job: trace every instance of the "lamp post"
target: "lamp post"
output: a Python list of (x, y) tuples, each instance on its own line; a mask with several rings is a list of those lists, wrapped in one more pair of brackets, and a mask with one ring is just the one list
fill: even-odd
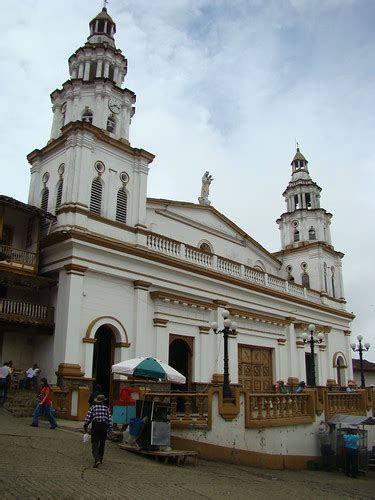
[(311, 376), (312, 386), (314, 387), (316, 386), (315, 365), (315, 361), (314, 352), (315, 344), (321, 344), (325, 337), (321, 331), (315, 339), (314, 335), (316, 328), (314, 324), (310, 324), (308, 327), (309, 334), (305, 332), (301, 335), (304, 343), (309, 343), (311, 351)]
[(215, 334), (223, 334), (224, 342), (224, 370), (223, 393), (223, 398), (232, 398), (232, 393), (229, 382), (228, 351), (228, 338), (229, 334), (235, 334), (237, 327), (237, 323), (230, 320), (229, 317), (230, 314), (228, 310), (223, 310), (222, 313), (224, 327), (219, 331), (217, 322), (211, 322), (211, 327)]
[(359, 352), (360, 363), (361, 379), (361, 388), (365, 388), (364, 366), (363, 365), (363, 352), (367, 352), (370, 348), (370, 344), (367, 342), (363, 344), (362, 343), (363, 338), (362, 335), (358, 335), (357, 338), (358, 342), (358, 346), (354, 343), (350, 343), (351, 347), (354, 352)]

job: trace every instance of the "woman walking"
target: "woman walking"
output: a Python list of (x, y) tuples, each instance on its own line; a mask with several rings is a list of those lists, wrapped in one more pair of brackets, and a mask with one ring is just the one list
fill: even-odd
[(54, 429), (58, 426), (54, 417), (52, 413), (51, 389), (48, 383), (46, 378), (42, 378), (41, 381), (42, 385), (39, 397), (40, 401), (36, 407), (33, 413), (31, 426), (38, 427), (38, 420), (40, 415), (44, 412), (48, 419), (50, 424), (50, 428)]

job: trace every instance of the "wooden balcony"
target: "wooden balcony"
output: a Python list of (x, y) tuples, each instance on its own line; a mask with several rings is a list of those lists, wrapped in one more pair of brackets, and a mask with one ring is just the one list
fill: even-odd
[(6, 299), (0, 299), (0, 321), (8, 323), (20, 323), (50, 327), (54, 325), (54, 308), (48, 306)]
[(6, 255), (6, 260), (0, 262), (0, 268), (4, 268), (8, 270), (14, 270), (35, 273), (37, 272), (38, 263), (37, 254), (25, 250), (19, 249), (13, 247), (0, 244), (0, 254)]

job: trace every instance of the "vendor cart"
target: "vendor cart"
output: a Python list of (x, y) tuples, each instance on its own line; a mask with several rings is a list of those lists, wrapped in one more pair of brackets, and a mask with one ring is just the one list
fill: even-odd
[(368, 471), (369, 458), (370, 452), (368, 449), (368, 432), (365, 428), (366, 425), (375, 425), (375, 418), (365, 416), (347, 415), (338, 414), (331, 417), (327, 424), (333, 425), (336, 438), (334, 441), (336, 460), (336, 466), (340, 469), (344, 469), (345, 465), (345, 455), (343, 435), (350, 429), (357, 428), (357, 432), (359, 436), (358, 470), (359, 473), (364, 474)]

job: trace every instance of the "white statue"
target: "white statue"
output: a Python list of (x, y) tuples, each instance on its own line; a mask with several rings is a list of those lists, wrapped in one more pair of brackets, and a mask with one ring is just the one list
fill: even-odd
[(208, 199), (209, 191), (209, 187), (212, 181), (213, 181), (213, 177), (209, 174), (209, 171), (206, 171), (203, 176), (202, 179), (201, 195), (199, 198), (199, 203), (202, 204), (207, 204), (209, 205), (210, 203)]

